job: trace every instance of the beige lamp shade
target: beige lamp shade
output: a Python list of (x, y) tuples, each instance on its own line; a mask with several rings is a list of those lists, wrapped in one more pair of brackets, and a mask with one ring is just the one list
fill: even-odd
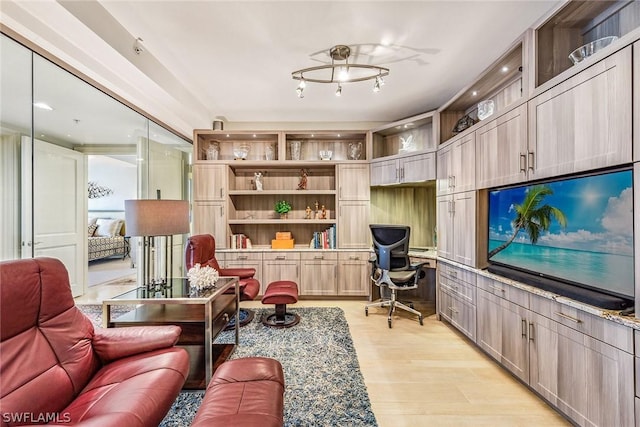
[(184, 234), (189, 232), (189, 208), (188, 201), (178, 200), (135, 199), (137, 200), (125, 200), (125, 218), (127, 234), (131, 236), (166, 236), (178, 234)]

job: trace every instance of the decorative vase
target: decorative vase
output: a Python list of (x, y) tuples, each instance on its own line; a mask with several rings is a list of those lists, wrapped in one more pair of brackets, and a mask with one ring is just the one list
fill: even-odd
[(288, 219), (288, 213), (280, 213), (280, 219)]
[(301, 141), (297, 140), (295, 141), (291, 141), (291, 160), (295, 161), (300, 160), (301, 150)]
[(350, 142), (349, 145), (349, 159), (352, 160), (359, 160), (361, 155), (362, 147), (362, 142)]

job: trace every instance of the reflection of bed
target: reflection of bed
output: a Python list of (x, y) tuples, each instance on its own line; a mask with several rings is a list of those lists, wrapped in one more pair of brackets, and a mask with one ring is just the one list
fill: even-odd
[(88, 260), (91, 261), (117, 255), (125, 256), (129, 254), (129, 243), (127, 238), (125, 238), (125, 232), (124, 221), (119, 219), (92, 218), (89, 220), (88, 239)]

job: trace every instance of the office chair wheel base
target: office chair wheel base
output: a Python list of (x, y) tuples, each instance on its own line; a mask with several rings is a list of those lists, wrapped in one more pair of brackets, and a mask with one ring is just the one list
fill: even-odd
[(368, 314), (368, 309), (369, 308), (365, 307), (365, 316), (368, 316), (369, 312)]
[(388, 324), (389, 328), (392, 328), (392, 322), (391, 318), (388, 318)]
[(419, 316), (419, 322), (422, 327), (423, 323), (423, 316), (421, 316), (423, 315)]

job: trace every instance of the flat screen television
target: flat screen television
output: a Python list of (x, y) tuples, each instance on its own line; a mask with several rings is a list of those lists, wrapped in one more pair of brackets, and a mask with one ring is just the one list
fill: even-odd
[(623, 309), (633, 306), (634, 294), (633, 219), (633, 173), (630, 168), (513, 187), (489, 190), (488, 235), (488, 251), (489, 271), (600, 307), (611, 309)]

